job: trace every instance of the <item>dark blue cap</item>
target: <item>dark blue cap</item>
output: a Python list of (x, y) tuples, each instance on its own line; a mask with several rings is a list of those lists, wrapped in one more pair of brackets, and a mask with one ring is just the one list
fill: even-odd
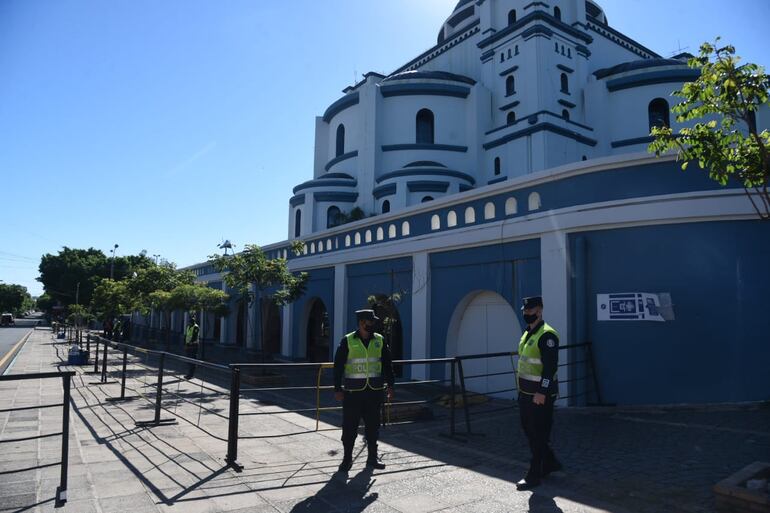
[(523, 298), (521, 310), (529, 309), (534, 308), (539, 306), (543, 308), (543, 301), (542, 296), (530, 296), (532, 297)]
[(374, 310), (370, 309), (362, 309), (355, 312), (358, 320), (367, 320), (376, 321), (380, 319), (375, 315)]

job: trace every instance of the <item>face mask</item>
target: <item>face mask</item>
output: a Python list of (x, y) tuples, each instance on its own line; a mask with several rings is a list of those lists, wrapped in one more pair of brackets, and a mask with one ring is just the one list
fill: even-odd
[(538, 318), (536, 314), (523, 314), (523, 318), (527, 324), (531, 324), (535, 322)]

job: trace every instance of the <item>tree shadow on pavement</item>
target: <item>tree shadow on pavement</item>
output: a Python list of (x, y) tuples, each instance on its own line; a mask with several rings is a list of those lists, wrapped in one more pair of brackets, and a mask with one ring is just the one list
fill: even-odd
[(337, 506), (344, 506), (346, 512), (354, 513), (363, 511), (380, 497), (377, 492), (368, 494), (374, 482), (372, 478), (373, 469), (366, 467), (346, 483), (347, 473), (337, 472), (331, 478), (314, 496), (309, 497), (298, 503), (291, 509), (289, 513), (325, 513), (333, 509)]

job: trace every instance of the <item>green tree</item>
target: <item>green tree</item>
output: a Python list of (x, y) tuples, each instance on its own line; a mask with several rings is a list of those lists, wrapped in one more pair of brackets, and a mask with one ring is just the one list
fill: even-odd
[(38, 280), (43, 284), (46, 294), (51, 297), (54, 302), (66, 306), (77, 303), (84, 304), (90, 304), (93, 291), (100, 279), (108, 276), (108, 260), (102, 251), (92, 248), (86, 250), (64, 247), (57, 255), (47, 254), (42, 257), (39, 267), (40, 276)]
[(30, 295), (25, 287), (17, 284), (0, 284), (0, 311), (12, 313), (16, 316), (19, 316), (31, 308), (33, 303)]
[[(216, 271), (224, 274), (223, 280), (228, 287), (236, 291), (240, 301), (247, 301), (250, 306), (258, 297), (264, 299), (261, 308), (262, 319), (266, 318), (271, 303), (281, 306), (291, 303), (301, 296), (304, 292), (308, 277), (307, 273), (293, 274), (288, 269), (287, 260), (282, 258), (270, 259), (258, 245), (246, 245), (243, 252), (232, 255), (210, 255), (209, 262)], [(303, 243), (299, 241), (293, 241), (291, 250), (300, 255), (303, 249)], [(260, 338), (260, 346), (264, 338), (265, 323), (261, 322), (262, 331)]]
[(757, 131), (756, 112), (761, 106), (767, 105), (770, 79), (761, 67), (751, 63), (741, 64), (733, 46), (719, 46), (719, 37), (714, 43), (701, 44), (699, 56), (690, 59), (687, 65), (700, 71), (700, 78), (686, 84), (673, 94), (685, 100), (672, 108), (679, 123), (700, 120), (693, 127), (680, 129), (676, 134), (668, 127), (655, 127), (650, 134), (655, 138), (648, 150), (659, 156), (671, 150), (677, 151), (684, 171), (690, 162), (696, 161), (701, 169), (707, 169), (710, 177), (724, 186), (736, 182), (742, 185), (753, 207), (762, 219), (770, 220), (770, 194), (768, 190), (770, 175), (770, 131)]
[(91, 310), (95, 315), (97, 319), (102, 320), (112, 319), (122, 314), (132, 311), (134, 302), (130, 296), (128, 291), (128, 287), (126, 281), (117, 281), (104, 278), (100, 282), (95, 289), (93, 295), (91, 303)]
[(202, 284), (181, 284), (170, 290), (158, 290), (151, 292), (148, 296), (148, 300), (152, 308), (166, 313), (167, 343), (171, 343), (170, 320), (171, 312), (180, 310), (190, 313), (195, 313), (201, 311), (210, 311), (219, 316), (227, 315), (228, 311), (227, 303), (228, 295), (220, 290), (214, 289)]
[(157, 267), (154, 262), (143, 254), (118, 257), (113, 260), (105, 255), (102, 251), (93, 248), (85, 249), (79, 249), (64, 247), (57, 255), (47, 254), (42, 257), (39, 267), (40, 275), (38, 279), (43, 285), (46, 293), (55, 304), (60, 304), (65, 307), (71, 304), (91, 304), (94, 291), (102, 279), (109, 278), (111, 263), (114, 267), (113, 271), (114, 281), (120, 281), (130, 279), (136, 274), (153, 267)]
[(174, 264), (165, 262), (159, 265), (153, 263), (149, 266), (137, 269), (135, 276), (127, 281), (127, 292), (131, 300), (132, 308), (146, 315), (154, 306), (155, 302), (150, 296), (155, 292), (162, 291), (169, 292), (181, 285), (189, 285), (195, 283), (195, 275), (189, 271), (179, 271)]
[(49, 295), (44, 293), (36, 299), (35, 306), (37, 310), (50, 314), (52, 308), (55, 304), (55, 301)]

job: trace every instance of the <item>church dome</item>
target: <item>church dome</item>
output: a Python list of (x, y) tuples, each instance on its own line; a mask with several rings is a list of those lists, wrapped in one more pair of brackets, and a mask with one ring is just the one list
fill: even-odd
[(440, 31), (437, 39), (438, 45), (447, 39), (464, 28), (472, 22), (478, 20), (479, 16), (475, 4), (476, 0), (459, 0), (450, 16), (445, 22)]

